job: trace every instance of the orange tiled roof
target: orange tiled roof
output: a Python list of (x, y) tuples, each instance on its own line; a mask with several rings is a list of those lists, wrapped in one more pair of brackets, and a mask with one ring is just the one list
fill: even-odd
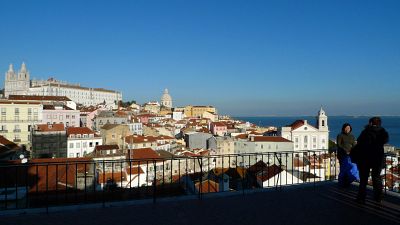
[(68, 136), (72, 134), (94, 134), (96, 133), (89, 128), (87, 127), (68, 127), (67, 130), (67, 134)]
[(210, 193), (219, 192), (219, 184), (211, 180), (204, 180), (206, 181), (196, 183), (195, 186), (198, 191), (202, 193)]
[(64, 124), (40, 124), (38, 125), (37, 126), (37, 130), (41, 132), (45, 132), (60, 131), (64, 131), (65, 129)]
[(135, 160), (136, 159), (159, 159), (160, 157), (155, 150), (154, 150), (150, 148), (144, 148), (140, 149), (134, 149), (130, 150), (131, 157), (130, 158)]
[(66, 96), (44, 96), (26, 95), (9, 95), (8, 99), (11, 100), (19, 100), (38, 101), (72, 101)]
[(143, 174), (144, 172), (141, 167), (132, 167), (127, 169), (127, 173), (131, 175)]
[(95, 151), (99, 151), (110, 150), (119, 150), (119, 146), (117, 145), (99, 145), (95, 146)]
[(141, 143), (156, 142), (157, 140), (157, 138), (152, 136), (147, 136), (133, 135), (129, 135), (131, 136), (126, 136), (125, 139), (125, 143)]

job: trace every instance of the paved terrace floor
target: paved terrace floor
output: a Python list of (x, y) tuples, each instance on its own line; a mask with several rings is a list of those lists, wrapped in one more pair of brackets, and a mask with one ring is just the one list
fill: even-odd
[(364, 206), (354, 202), (357, 186), (346, 189), (338, 188), (337, 183), (327, 182), (314, 185), (304, 185), (293, 187), (285, 187), (280, 190), (272, 190), (231, 195), (223, 194), (205, 195), (202, 200), (197, 199), (177, 198), (168, 201), (159, 200), (154, 204), (150, 201), (146, 203), (121, 204), (111, 207), (101, 207), (85, 209), (71, 209), (55, 212), (50, 209), (50, 214), (29, 212), (24, 215), (0, 215), (0, 225), (28, 225), (33, 224), (48, 225), (64, 225), (68, 224), (79, 225), (106, 225), (119, 224), (174, 225), (185, 224), (197, 225), (214, 224), (223, 225), (246, 224), (280, 224), (329, 225), (334, 224), (383, 225), (400, 224), (400, 198), (395, 195), (387, 195), (380, 206), (369, 198)]

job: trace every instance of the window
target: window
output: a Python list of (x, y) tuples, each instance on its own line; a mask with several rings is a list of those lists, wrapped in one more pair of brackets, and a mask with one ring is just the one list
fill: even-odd
[(87, 142), (83, 142), (82, 145), (83, 148), (87, 148)]
[(69, 145), (70, 148), (74, 148), (74, 143), (70, 143), (70, 147)]
[(19, 114), (19, 108), (15, 108), (15, 114)]
[(112, 134), (112, 139), (115, 139), (115, 134)]
[(73, 158), (74, 156), (73, 152), (72, 154), (71, 152), (69, 155), (69, 158)]
[(89, 142), (89, 147), (93, 147), (93, 142)]
[(80, 148), (80, 143), (76, 143), (76, 148)]
[(57, 115), (53, 115), (53, 119), (56, 119), (57, 117)]
[(63, 115), (59, 115), (59, 119), (62, 120), (63, 120)]

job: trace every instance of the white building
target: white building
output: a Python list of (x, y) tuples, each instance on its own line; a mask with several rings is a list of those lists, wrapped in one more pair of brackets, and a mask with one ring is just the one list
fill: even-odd
[(117, 91), (108, 90), (100, 88), (92, 88), (82, 87), (78, 84), (72, 84), (51, 78), (47, 80), (30, 80), (30, 74), (26, 67), (27, 66), (23, 63), (19, 72), (18, 75), (14, 72), (12, 64), (9, 66), (9, 70), (6, 72), (4, 84), (5, 85), (4, 92), (5, 97), (12, 95), (26, 95), (49, 96), (66, 96), (75, 102), (85, 106), (96, 105), (104, 102), (108, 105), (114, 104), (121, 100), (122, 100), (122, 93)]
[(143, 135), (143, 124), (136, 119), (133, 119), (127, 123), (128, 127), (132, 134), (137, 135)]
[(97, 136), (92, 130), (86, 127), (68, 127), (67, 130), (67, 157), (70, 158), (75, 158), (83, 157), (87, 154), (92, 153), (97, 145), (102, 145), (102, 138), (101, 136)]
[(289, 140), (293, 141), (294, 145), (294, 150), (307, 150), (328, 149), (329, 145), (329, 139), (328, 118), (325, 113), (322, 107), (318, 113), (316, 127), (309, 124), (307, 120), (298, 120), (293, 123), (289, 126), (285, 127), (282, 127), (281, 132), (281, 136)]

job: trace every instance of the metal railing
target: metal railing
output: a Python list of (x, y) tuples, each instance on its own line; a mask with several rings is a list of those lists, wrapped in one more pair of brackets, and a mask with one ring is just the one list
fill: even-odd
[[(216, 155), (200, 157), (184, 157), (141, 159), (131, 159), (111, 161), (105, 160), (67, 159), (44, 162), (43, 160), (32, 160), (26, 163), (12, 162), (0, 164), (0, 210), (35, 208), (48, 208), (54, 206), (61, 206), (78, 204), (99, 203), (128, 200), (151, 199), (155, 202), (160, 198), (171, 196), (194, 195), (201, 199), (204, 194), (222, 192), (236, 192), (243, 193), (257, 189), (273, 188), (279, 189), (289, 185), (299, 185), (307, 183), (315, 184), (324, 181), (337, 179), (339, 165), (335, 153), (324, 151), (297, 151), (295, 152), (279, 152), (244, 154)], [(399, 191), (398, 156), (387, 156), (387, 163), (383, 177), (386, 191)]]

